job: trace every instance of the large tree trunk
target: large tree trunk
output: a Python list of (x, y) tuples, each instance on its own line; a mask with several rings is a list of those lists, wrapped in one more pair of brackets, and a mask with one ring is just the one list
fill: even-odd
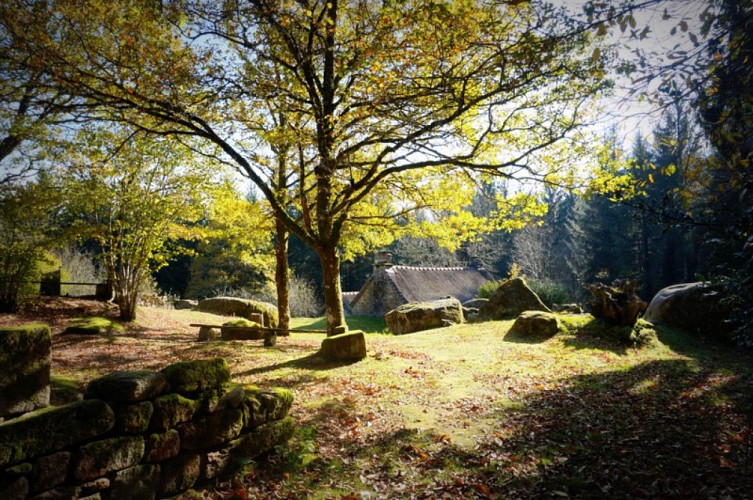
[(337, 250), (334, 246), (320, 249), (319, 254), (322, 269), (324, 300), (326, 314), (327, 330), (327, 335), (330, 336), (343, 332), (347, 330), (342, 299), (340, 276), (340, 258)]
[(276, 258), (275, 279), (277, 295), (277, 302), (279, 321), (279, 328), (286, 331), (280, 334), (284, 336), (290, 335), (287, 331), (290, 327), (289, 289), (288, 250), (289, 232), (279, 218), (276, 220)]

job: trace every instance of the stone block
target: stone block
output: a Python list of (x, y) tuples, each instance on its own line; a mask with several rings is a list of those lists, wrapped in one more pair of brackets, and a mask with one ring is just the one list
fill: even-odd
[(29, 481), (27, 475), (31, 472), (30, 464), (23, 464), (25, 467), (14, 467), (0, 472), (0, 498), (4, 500), (22, 500), (26, 498), (29, 492)]
[(328, 361), (337, 362), (349, 362), (361, 360), (367, 356), (365, 337), (363, 332), (359, 330), (355, 330), (346, 333), (325, 338), (322, 343), (320, 348), (319, 355)]
[(31, 324), (23, 326), (0, 328), (0, 377), (0, 417), (16, 415), (44, 407), (49, 404), (50, 390), (51, 338), (49, 326), (40, 324)]
[(112, 409), (101, 400), (85, 400), (58, 407), (41, 409), (27, 414), (22, 417), (0, 424), (0, 467), (21, 462), (57, 451), (98, 436), (110, 430), (114, 424), (114, 415)]
[(199, 453), (190, 453), (175, 457), (160, 464), (161, 470), (159, 492), (160, 496), (172, 496), (189, 489), (193, 486), (200, 477), (201, 467), (201, 461)]
[(74, 477), (83, 481), (91, 480), (105, 475), (110, 472), (128, 468), (138, 464), (144, 455), (145, 444), (142, 436), (128, 436), (126, 437), (117, 437), (93, 442), (83, 445), (79, 449), (79, 459), (73, 471)]
[(243, 428), (243, 412), (239, 409), (230, 409), (196, 418), (177, 427), (180, 433), (181, 448), (185, 450), (194, 450), (219, 446), (237, 437)]
[(271, 450), (276, 446), (280, 445), (288, 441), (292, 436), (295, 429), (295, 422), (292, 417), (286, 417), (281, 420), (269, 423), (261, 426), (252, 432), (230, 442), (231, 458), (237, 465), (241, 465), (247, 461)]
[(286, 389), (281, 389), (263, 390), (253, 386), (246, 386), (245, 390), (244, 405), (244, 428), (248, 428), (255, 429), (267, 423), (284, 418), (289, 412), (293, 402), (293, 393)]
[(115, 424), (114, 428), (116, 432), (131, 434), (143, 433), (148, 428), (153, 411), (153, 404), (149, 401), (143, 401), (135, 404), (116, 405), (112, 406), (115, 414)]
[(146, 437), (145, 446), (145, 462), (159, 462), (177, 456), (180, 451), (180, 437), (178, 431), (170, 428), (167, 432), (159, 434), (152, 434)]
[(112, 475), (112, 485), (109, 491), (109, 495), (111, 499), (132, 499), (147, 500), (155, 498), (159, 487), (160, 473), (160, 466), (157, 464), (145, 464), (118, 471)]
[(70, 468), (71, 458), (71, 453), (63, 451), (38, 458), (34, 464), (31, 476), (31, 492), (35, 493), (51, 489), (65, 482)]
[(178, 424), (189, 421), (201, 406), (201, 401), (190, 399), (177, 394), (168, 394), (158, 398), (153, 401), (153, 411), (150, 423), (149, 428), (153, 430), (160, 431), (175, 427)]
[(85, 399), (100, 399), (110, 402), (137, 402), (152, 399), (163, 394), (167, 386), (167, 380), (163, 373), (151, 371), (121, 371), (110, 373), (92, 381), (88, 384), (85, 394)]
[(213, 358), (210, 359), (187, 361), (175, 363), (163, 369), (162, 372), (166, 376), (172, 391), (176, 392), (183, 395), (192, 395), (199, 392), (209, 391), (220, 388), (230, 380), (230, 371), (226, 360), (222, 358)]

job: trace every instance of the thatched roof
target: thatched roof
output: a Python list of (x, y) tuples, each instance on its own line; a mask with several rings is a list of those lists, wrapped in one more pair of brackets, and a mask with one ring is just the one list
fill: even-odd
[(386, 276), (394, 285), (406, 302), (417, 302), (435, 300), (448, 296), (456, 297), (461, 303), (473, 299), (481, 285), (492, 279), (488, 272), (483, 269), (454, 267), (426, 267), (392, 266), (385, 269)]
[[(457, 298), (461, 303), (474, 298), (480, 286), (493, 278), (484, 268), (466, 267), (423, 267), (401, 266), (385, 266), (376, 272), (383, 273), (385, 278), (405, 302), (418, 302), (435, 300), (450, 296)], [(374, 280), (372, 275), (355, 298), (350, 298), (348, 306), (352, 306), (359, 301)]]

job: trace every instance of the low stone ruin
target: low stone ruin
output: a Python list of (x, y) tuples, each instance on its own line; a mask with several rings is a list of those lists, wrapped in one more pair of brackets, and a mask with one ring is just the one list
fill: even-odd
[[(292, 394), (285, 389), (264, 390), (248, 385), (231, 385), (227, 362), (220, 358), (175, 363), (159, 371), (128, 371), (111, 373), (89, 382), (83, 400), (58, 407), (40, 408), (0, 423), (0, 499), (50, 498), (165, 498), (174, 496), (201, 483), (232, 472), (252, 459), (287, 441), (293, 433), (295, 423), (288, 415), (292, 402)], [(49, 328), (45, 327), (47, 335), (40, 335), (40, 342), (46, 342), (49, 356)], [(30, 336), (40, 329), (38, 325), (27, 329)], [(0, 388), (4, 398), (10, 384)], [(36, 347), (33, 352), (43, 352), (44, 348)], [(1, 331), (0, 337), (8, 336), (7, 331)], [(46, 366), (49, 380), (49, 360)]]

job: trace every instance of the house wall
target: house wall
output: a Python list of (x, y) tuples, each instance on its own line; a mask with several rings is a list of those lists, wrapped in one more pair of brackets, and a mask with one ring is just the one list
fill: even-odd
[(405, 301), (400, 295), (397, 290), (388, 278), (384, 269), (377, 270), (370, 280), (365, 284), (359, 299), (355, 304), (351, 303), (351, 308), (352, 314), (359, 315), (376, 316), (380, 316), (405, 303)]

